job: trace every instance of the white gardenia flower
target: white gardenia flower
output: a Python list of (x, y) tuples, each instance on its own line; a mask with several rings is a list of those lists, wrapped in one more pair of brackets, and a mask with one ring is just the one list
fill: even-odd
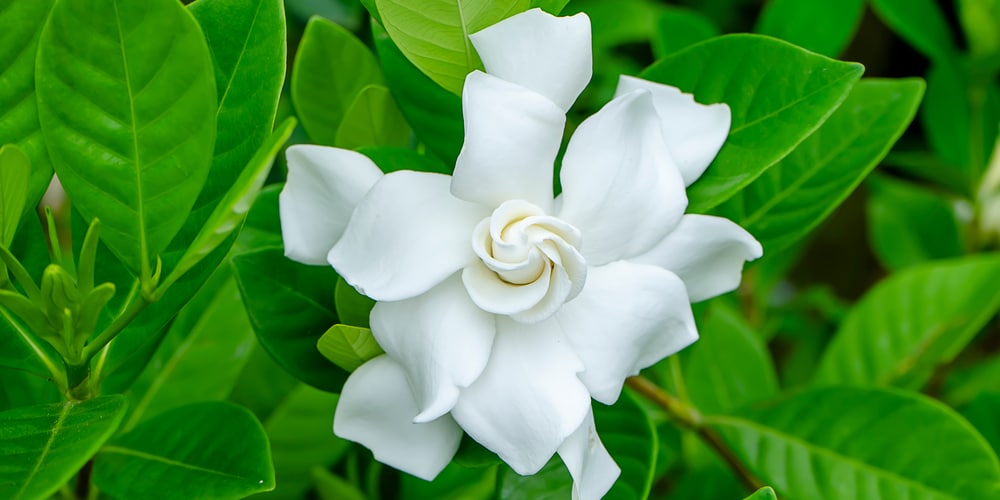
[(289, 175), (279, 201), (286, 256), (308, 264), (331, 264), (344, 279), (377, 302), (370, 316), (373, 334), (386, 353), (357, 368), (344, 386), (335, 417), (334, 433), (369, 447), (380, 461), (430, 480), (452, 460), (464, 431), (521, 474), (534, 474), (557, 452), (574, 478), (575, 497), (589, 499), (604, 496), (620, 472), (597, 436), (590, 399), (609, 405), (618, 399), (625, 379), (697, 340), (690, 304), (737, 288), (744, 262), (761, 256), (761, 246), (751, 235), (728, 219), (684, 213), (687, 203), (685, 188), (702, 174), (724, 143), (731, 121), (726, 104), (701, 105), (675, 88), (623, 76), (615, 99), (580, 125), (568, 144), (560, 175), (563, 194), (553, 197), (553, 170), (565, 123), (565, 113), (591, 78), (590, 21), (584, 14), (559, 19), (536, 9), (515, 16), (471, 36), (487, 71), (468, 74), (463, 93), (465, 141), (452, 176), (403, 170), (385, 175), (367, 158), (351, 151), (315, 146), (292, 146), (288, 151)]

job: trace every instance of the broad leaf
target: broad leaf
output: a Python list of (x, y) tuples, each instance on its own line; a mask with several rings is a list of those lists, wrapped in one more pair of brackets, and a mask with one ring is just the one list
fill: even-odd
[(782, 250), (804, 236), (829, 215), (855, 188), (886, 154), (914, 117), (924, 87), (920, 80), (887, 80), (867, 79), (859, 83), (844, 102), (825, 123), (786, 157), (725, 203), (716, 208), (713, 212), (733, 220), (749, 231), (763, 244), (766, 254)]
[(370, 313), (375, 304), (374, 300), (360, 293), (346, 282), (343, 278), (339, 278), (335, 290), (335, 298), (336, 312), (341, 322), (346, 325), (366, 328), (370, 328)]
[(204, 402), (191, 404), (163, 413), (111, 441), (101, 449), (94, 462), (93, 479), (101, 491), (118, 498), (238, 498), (275, 488), (275, 482), (267, 438), (261, 425), (247, 409), (226, 402)]
[(713, 25), (711, 21), (696, 11), (682, 8), (670, 8), (664, 10), (657, 20), (654, 36), (651, 41), (654, 53), (657, 58), (662, 58), (696, 43), (700, 42), (719, 35), (719, 29)]
[(820, 363), (815, 381), (819, 384), (838, 384), (842, 383), (892, 385), (916, 389), (926, 383), (936, 365), (952, 360), (972, 338), (1000, 308), (1000, 255), (994, 254), (930, 263), (896, 273), (870, 290), (850, 312), (827, 349)]
[(125, 412), (125, 399), (119, 395), (101, 397), (83, 402), (78, 401), (19, 408), (0, 413), (0, 498), (42, 499), (51, 496), (86, 463), (117, 428)]
[(482, 69), (482, 64), (469, 39), (469, 35), (529, 8), (532, 2), (527, 0), (375, 0), (385, 30), (408, 60), (441, 86), (459, 96), (467, 74), (476, 69)]
[(33, 204), (38, 201), (46, 189), (52, 176), (52, 168), (45, 145), (38, 119), (38, 107), (35, 96), (35, 65), (38, 42), (42, 29), (55, 0), (0, 0), (0, 26), (4, 26), (4, 34), (0, 39), (0, 92), (0, 145), (17, 144), (31, 160), (32, 166), (27, 199)]
[(995, 452), (1000, 449), (1000, 424), (996, 417), (1000, 409), (1000, 393), (992, 392), (984, 392), (979, 395), (961, 411), (962, 415), (968, 419), (984, 437), (988, 441)]
[(97, 217), (102, 221), (102, 240), (146, 284), (153, 276), (157, 258), (181, 227), (207, 179), (215, 138), (217, 100), (211, 58), (198, 24), (177, 0), (150, 0), (138, 3), (119, 0), (64, 0), (56, 4), (41, 37), (36, 74), (40, 121), (51, 158), (66, 191), (87, 220)]
[(350, 482), (321, 468), (317, 468), (313, 470), (312, 476), (316, 488), (316, 492), (320, 500), (367, 500), (366, 495), (360, 491), (358, 487)]
[(346, 371), (352, 372), (367, 361), (385, 353), (376, 341), (370, 329), (338, 324), (326, 331), (317, 343), (317, 348), (322, 355), (332, 362)]
[(436, 158), (419, 153), (411, 149), (395, 147), (376, 147), (374, 148), (361, 148), (359, 152), (369, 157), (383, 172), (388, 173), (400, 170), (410, 170), (435, 173), (450, 174), (453, 170), (454, 165), (447, 165)]
[(326, 391), (339, 392), (348, 374), (331, 363), (318, 352), (316, 345), (322, 334), (338, 320), (333, 310), (335, 286), (338, 277), (329, 266), (305, 266), (285, 258), (280, 248), (268, 248), (232, 257), (232, 261), (242, 296), (259, 342), (284, 369), (304, 382)]
[(932, 60), (943, 60), (956, 56), (957, 49), (946, 19), (938, 3), (931, 0), (871, 0), (872, 9), (884, 22), (911, 45)]
[(777, 37), (809, 50), (835, 58), (847, 47), (860, 23), (865, 9), (865, 0), (772, 0), (766, 4), (757, 21), (755, 31), (762, 34)]
[(58, 379), (63, 370), (61, 357), (51, 345), (34, 334), (6, 308), (0, 306), (0, 367), (7, 368), (26, 373), (42, 379)]
[(831, 60), (777, 40), (756, 35), (729, 35), (698, 44), (666, 58), (647, 69), (640, 76), (647, 79), (672, 85), (692, 94), (701, 103), (726, 103), (732, 109), (732, 122), (729, 137), (713, 164), (688, 191), (690, 202), (689, 211), (699, 213), (709, 210), (732, 196), (784, 157), (822, 124), (845, 98), (864, 70), (860, 65)]
[(969, 424), (948, 407), (921, 395), (873, 388), (829, 387), (808, 391), (761, 408), (749, 410), (730, 416), (706, 417), (707, 424), (720, 433), (738, 458), (760, 479), (774, 487), (780, 498), (879, 498), (887, 500), (913, 498), (995, 498), (1000, 484), (1000, 465), (986, 442)]
[(432, 498), (439, 500), (490, 500), (495, 498), (495, 489), (497, 482), (498, 467), (484, 467), (468, 468), (453, 462), (440, 472), (434, 480), (429, 482), (407, 474), (402, 476), (400, 482), (400, 499), (405, 500), (422, 500)]
[(387, 87), (380, 85), (370, 85), (362, 88), (346, 112), (337, 132), (335, 143), (338, 147), (349, 149), (376, 146), (405, 146), (409, 144), (410, 131), (405, 119), (396, 105)]
[(292, 99), (303, 126), (314, 143), (332, 146), (336, 145), (338, 130), (356, 97), (366, 86), (383, 82), (380, 70), (372, 52), (346, 29), (319, 17), (312, 17), (309, 22), (298, 49), (292, 73), (291, 90)]
[[(31, 171), (29, 159), (19, 147), (12, 145), (5, 145), (0, 148), (0, 246), (9, 249), (14, 238), (22, 213), (25, 211), (29, 185), (29, 179)], [(0, 261), (0, 286), (4, 283), (4, 264)]]

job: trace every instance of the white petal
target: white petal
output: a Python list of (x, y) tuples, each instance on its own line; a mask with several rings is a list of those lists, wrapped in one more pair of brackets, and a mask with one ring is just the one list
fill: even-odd
[(696, 328), (684, 284), (674, 273), (658, 267), (620, 261), (589, 270), (587, 282), (581, 294), (566, 304), (555, 316), (576, 353), (584, 363), (585, 369), (579, 376), (586, 385), (594, 399), (606, 404), (613, 404), (619, 397), (626, 378), (693, 343), (698, 337)]
[(470, 37), (488, 73), (525, 87), (547, 97), (564, 111), (569, 109), (590, 80), (592, 73), (591, 27), (589, 18), (583, 13), (568, 17), (555, 17), (539, 9), (534, 9), (518, 14), (474, 34)]
[(457, 161), (451, 188), (454, 196), (493, 207), (512, 199), (527, 200), (545, 209), (550, 206), (553, 198), (553, 179), (554, 161), (560, 147), (565, 121), (564, 112), (546, 98), (525, 88), (479, 71), (468, 74), (463, 92), (463, 106), (465, 129), (464, 143)]
[(573, 500), (600, 500), (612, 487), (620, 474), (620, 469), (605, 448), (597, 432), (592, 412), (587, 415), (581, 426), (559, 447), (558, 453), (569, 471), (573, 479)]
[(674, 87), (623, 75), (616, 90), (616, 95), (623, 95), (638, 89), (644, 89), (652, 92), (655, 109), (660, 117), (665, 141), (672, 156), (684, 179), (686, 185), (690, 185), (701, 176), (720, 150), (728, 135), (731, 123), (731, 109), (724, 103), (705, 105), (696, 102), (691, 94), (686, 94)]
[(475, 257), (471, 243), (472, 230), (478, 222), (490, 213), (484, 207), (454, 198), (449, 191), (450, 176), (421, 172), (397, 171), (383, 177), (358, 205), (341, 239), (329, 253), (328, 260), (342, 277), (362, 293), (374, 299), (390, 301), (407, 299), (423, 293), (472, 262)]
[(650, 93), (645, 91), (637, 91), (615, 99), (581, 124), (570, 141), (563, 162), (561, 177), (563, 189), (560, 218), (581, 230), (583, 243), (581, 250), (589, 265), (599, 265), (645, 252), (664, 237), (678, 222), (687, 204), (683, 181), (673, 163), (664, 143)]
[(379, 344), (390, 356), (404, 367), (420, 411), (416, 421), (423, 422), (433, 420), (450, 411), (458, 399), (459, 389), (471, 385), (485, 368), (491, 349), (496, 328), (493, 315), (481, 310), (471, 301), (462, 283), (460, 276), (456, 274), (424, 294), (407, 300), (395, 302), (378, 301), (371, 313), (372, 332)]
[(355, 207), (382, 175), (378, 167), (367, 157), (357, 152), (329, 147), (309, 145), (293, 145), (286, 150), (288, 169), (287, 181), (279, 197), (279, 207), (285, 255), (294, 260), (311, 265), (326, 264), (327, 254), (341, 237)]
[(692, 302), (698, 302), (736, 289), (740, 282), (743, 263), (762, 256), (762, 246), (752, 235), (730, 220), (719, 217), (687, 213), (676, 228), (651, 250), (630, 260), (634, 262), (653, 264), (674, 272), (683, 279)]
[(498, 330), (492, 353), (486, 369), (477, 381), (462, 393), (451, 414), (462, 428), (474, 439), (497, 454), (518, 473), (523, 475), (534, 474), (548, 461), (565, 439), (579, 427), (590, 407), (590, 398), (585, 387), (576, 376), (583, 366), (569, 347), (557, 324), (552, 320), (530, 325), (522, 324), (505, 317), (497, 317)]
[(383, 355), (369, 361), (357, 369), (345, 383), (336, 410), (333, 429), (336, 436), (360, 443), (370, 449), (379, 461), (426, 480), (432, 480), (452, 459), (458, 448), (462, 432), (451, 417), (447, 415), (428, 423), (413, 423), (413, 418), (418, 412), (403, 369), (388, 356)]

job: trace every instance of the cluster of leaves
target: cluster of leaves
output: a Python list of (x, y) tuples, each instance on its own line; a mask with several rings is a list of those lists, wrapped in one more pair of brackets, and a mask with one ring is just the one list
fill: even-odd
[[(528, 8), (590, 15), (594, 31), (595, 78), (571, 112), (570, 128), (609, 100), (620, 72), (680, 87), (703, 103), (727, 102), (733, 112), (732, 133), (715, 162), (689, 192), (691, 212), (725, 215), (760, 239), (766, 256), (748, 267), (742, 290), (695, 307), (701, 340), (651, 369), (613, 407), (595, 405), (596, 426), (623, 473), (608, 498), (741, 498), (763, 485), (752, 498), (875, 498), (916, 497), (991, 498), (1000, 493), (999, 443), (1000, 357), (993, 355), (1000, 298), (1000, 256), (993, 254), (1000, 232), (1000, 167), (990, 165), (1000, 115), (996, 78), (1000, 65), (1000, 3), (990, 0), (958, 0), (956, 18), (967, 43), (958, 44), (941, 9), (929, 0), (686, 0), (683, 7), (643, 0), (198, 0), (185, 7), (176, 0), (0, 0), (0, 74), (0, 220), (0, 497), (236, 498), (256, 493), (280, 498), (570, 498), (570, 478), (557, 459), (531, 478), (519, 476), (470, 439), (436, 480), (430, 483), (381, 467), (366, 449), (334, 437), (329, 429), (338, 394), (350, 371), (380, 352), (367, 327), (372, 304), (326, 267), (303, 266), (283, 258), (277, 202), (282, 174), (269, 168), (285, 141), (358, 149), (385, 170), (411, 169), (449, 173), (462, 144), (461, 86), (467, 72), (482, 66), (466, 35)], [(922, 79), (861, 78), (863, 67), (829, 57), (870, 57), (857, 43), (867, 28), (890, 36), (879, 20), (930, 61), (925, 99)], [(886, 165), (865, 184), (860, 224), (825, 221), (881, 162)], [(825, 258), (818, 246), (867, 251), (865, 227), (879, 266)], [(48, 195), (49, 215), (34, 212), (55, 170), (72, 208)], [(846, 291), (816, 283), (815, 275), (854, 277)], [(286, 20), (294, 52), (290, 83), (285, 85)]]

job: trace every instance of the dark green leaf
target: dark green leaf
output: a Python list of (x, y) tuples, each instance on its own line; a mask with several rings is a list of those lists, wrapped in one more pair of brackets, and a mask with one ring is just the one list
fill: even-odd
[(273, 184), (267, 186), (261, 191), (247, 215), (245, 223), (233, 250), (234, 254), (245, 253), (249, 251), (271, 246), (282, 246), (280, 219), (278, 204), (278, 197), (284, 184)]
[[(29, 159), (21, 149), (14, 145), (5, 145), (0, 148), (0, 246), (9, 249), (14, 238), (22, 213), (29, 207), (26, 207), (31, 169)], [(4, 264), (0, 261), (0, 287), (4, 282)]]
[(348, 374), (331, 363), (318, 352), (316, 345), (322, 334), (338, 320), (333, 310), (337, 276), (331, 267), (325, 266), (305, 266), (285, 258), (280, 248), (268, 248), (232, 257), (232, 261), (245, 305), (260, 343), (284, 369), (301, 380), (322, 390), (338, 393)]
[(654, 55), (659, 59), (694, 44), (719, 35), (719, 29), (713, 25), (711, 21), (696, 11), (687, 9), (671, 7), (663, 11), (656, 23), (655, 35), (652, 40)]
[(360, 90), (353, 102), (347, 110), (339, 126), (335, 141), (336, 146), (347, 149), (356, 149), (373, 146), (405, 146), (409, 144), (410, 131), (405, 119), (396, 105), (387, 87), (380, 85), (369, 85)]
[(336, 285), (335, 296), (336, 313), (343, 324), (357, 327), (370, 328), (370, 323), (369, 319), (371, 311), (375, 304), (374, 300), (360, 293), (346, 282), (343, 278), (339, 278)]
[(266, 422), (278, 406), (284, 402), (300, 382), (281, 368), (265, 350), (258, 344), (253, 346), (248, 360), (232, 392), (229, 396), (229, 400), (251, 410), (259, 420)]
[(170, 410), (140, 425), (130, 432), (116, 438), (103, 447), (94, 462), (93, 480), (104, 493), (121, 498), (171, 499), (176, 498), (241, 498), (250, 494), (273, 489), (275, 485), (273, 468), (267, 438), (261, 425), (251, 413), (244, 408), (225, 402), (201, 402)]
[(341, 324), (337, 324), (328, 329), (319, 340), (317, 346), (320, 353), (329, 360), (346, 371), (352, 372), (367, 361), (384, 353), (369, 329)]
[(0, 413), (0, 498), (44, 499), (53, 494), (86, 463), (117, 428), (125, 412), (125, 398), (119, 395), (101, 397), (83, 402), (78, 401), (19, 408)]
[(359, 152), (369, 157), (383, 172), (388, 173), (400, 170), (410, 170), (435, 173), (450, 174), (453, 169), (453, 165), (450, 167), (434, 157), (421, 154), (411, 149), (395, 147), (377, 147), (375, 148), (361, 148)]
[(844, 102), (824, 124), (786, 157), (713, 212), (733, 220), (749, 231), (763, 244), (766, 254), (780, 251), (804, 236), (821, 222), (843, 201), (886, 154), (914, 117), (923, 89), (921, 80), (886, 80), (866, 79), (859, 83)]
[(429, 482), (407, 474), (401, 477), (401, 500), (422, 500), (426, 499), (445, 500), (490, 500), (494, 497), (497, 480), (498, 467), (474, 468), (469, 468), (453, 463), (447, 466), (434, 480)]
[(957, 50), (954, 43), (950, 29), (938, 3), (931, 0), (871, 0), (871, 5), (876, 14), (891, 28), (917, 50), (933, 60), (942, 60), (955, 57)]
[(748, 410), (732, 416), (708, 416), (705, 421), (723, 436), (738, 458), (759, 478), (774, 487), (782, 498), (877, 498), (889, 500), (911, 498), (995, 498), (1000, 480), (1000, 465), (986, 442), (967, 422), (943, 404), (920, 395), (874, 388), (826, 387), (805, 392), (758, 409)]
[(835, 58), (847, 47), (859, 25), (865, 9), (865, 0), (772, 0), (766, 4), (758, 19), (755, 31), (759, 33), (780, 38), (809, 50)]
[(688, 191), (690, 212), (704, 212), (729, 198), (784, 157), (823, 123), (845, 98), (863, 71), (861, 65), (831, 60), (777, 40), (755, 35), (729, 35), (698, 44), (675, 54), (653, 65), (642, 73), (643, 78), (676, 86), (694, 95), (699, 102), (708, 103), (725, 102), (732, 109), (732, 126), (726, 143), (710, 167)]
[(367, 497), (359, 490), (357, 486), (340, 477), (335, 475), (324, 469), (315, 468), (312, 475), (318, 495), (321, 500), (366, 500)]
[(1000, 2), (993, 0), (957, 0), (958, 16), (963, 28), (970, 51), (975, 56), (983, 56), (994, 55), (1000, 52)]
[(1000, 449), (1000, 422), (996, 418), (1000, 411), (1000, 393), (992, 392), (985, 392), (978, 395), (972, 402), (962, 409), (962, 415), (968, 419), (984, 437), (989, 443), (995, 452)]
[(41, 36), (36, 74), (40, 122), (52, 160), (63, 186), (86, 219), (101, 218), (103, 242), (145, 283), (153, 276), (156, 259), (181, 227), (208, 175), (215, 138), (217, 100), (211, 58), (198, 24), (177, 0), (150, 0), (140, 3), (117, 0), (64, 0), (57, 3)]
[(892, 385), (917, 389), (927, 381), (936, 365), (949, 361), (957, 354), (1000, 308), (1000, 256), (995, 254), (929, 263), (899, 272), (875, 286), (850, 312), (826, 351), (818, 369), (816, 382), (822, 384), (842, 383)]

